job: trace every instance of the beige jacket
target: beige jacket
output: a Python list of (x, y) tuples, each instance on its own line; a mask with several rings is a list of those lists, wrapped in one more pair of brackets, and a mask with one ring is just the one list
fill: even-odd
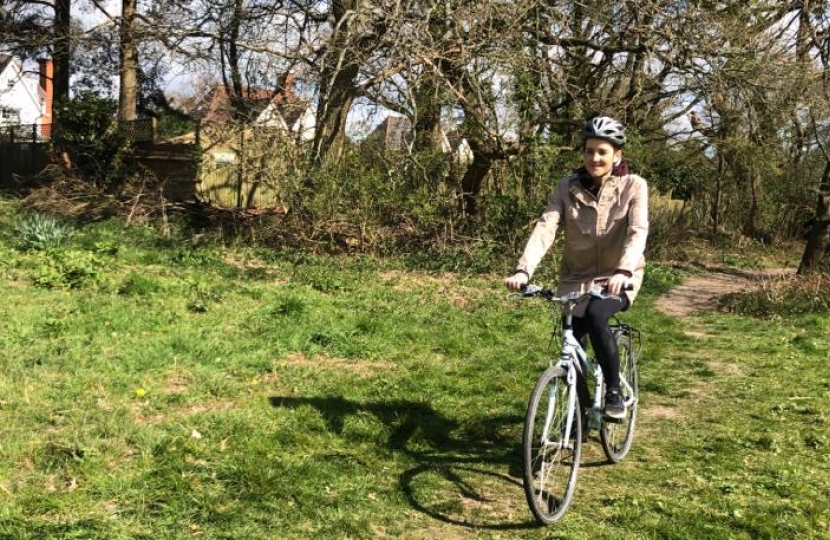
[[(599, 281), (609, 278), (618, 268), (632, 273), (630, 281), (634, 288), (626, 293), (630, 303), (634, 301), (642, 284), (645, 265), (644, 253), (648, 231), (648, 196), (646, 181), (637, 175), (613, 176), (605, 180), (596, 198), (582, 187), (577, 174), (560, 181), (551, 194), (546, 208), (536, 225), (517, 267), (532, 276), (543, 257), (553, 243), (560, 223), (564, 223), (564, 245), (558, 292), (561, 295), (576, 291), (584, 292), (598, 285)], [(584, 313), (584, 305), (577, 307), (574, 314), (581, 317)]]

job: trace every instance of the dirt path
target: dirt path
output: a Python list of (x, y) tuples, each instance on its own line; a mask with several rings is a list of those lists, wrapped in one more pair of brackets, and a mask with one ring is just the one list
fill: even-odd
[(750, 290), (761, 286), (762, 280), (779, 278), (785, 275), (794, 273), (795, 269), (784, 268), (755, 271), (730, 271), (718, 270), (705, 274), (693, 276), (682, 284), (675, 287), (657, 301), (657, 308), (665, 314), (675, 317), (683, 317), (697, 311), (713, 311), (717, 309), (717, 301), (719, 297), (725, 294)]
[[(729, 293), (753, 290), (762, 287), (765, 282), (773, 281), (794, 273), (795, 269), (785, 268), (748, 271), (720, 268), (706, 268), (706, 273), (694, 275), (659, 298), (656, 305), (661, 312), (667, 315), (685, 320), (684, 331), (688, 336), (701, 339), (711, 337), (702, 323), (686, 317), (696, 312), (713, 311), (718, 310), (718, 298)], [(676, 420), (684, 415), (681, 411), (689, 407), (688, 403), (680, 407), (678, 403), (661, 403), (642, 408), (640, 412), (643, 421), (640, 425), (642, 431), (659, 419), (671, 418)], [(705, 362), (717, 373), (732, 374), (738, 367), (709, 358)], [(706, 384), (711, 384), (713, 378), (692, 385), (686, 390), (698, 400), (699, 392)]]

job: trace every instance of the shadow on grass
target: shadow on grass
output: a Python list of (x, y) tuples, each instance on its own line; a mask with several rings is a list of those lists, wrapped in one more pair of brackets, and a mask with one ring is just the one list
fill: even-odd
[[(495, 416), (463, 423), (440, 414), (429, 405), (421, 402), (404, 400), (369, 402), (358, 402), (338, 396), (324, 397), (270, 397), (271, 405), (278, 408), (313, 407), (321, 414), (329, 430), (337, 434), (342, 434), (345, 417), (367, 412), (392, 429), (385, 447), (417, 462), (415, 466), (399, 474), (399, 486), (411, 507), (439, 521), (469, 528), (495, 530), (512, 530), (534, 528), (537, 523), (528, 519), (521, 482), (521, 452), (519, 435), (504, 436), (504, 431), (519, 427), (523, 419), (516, 415)], [(502, 474), (489, 469), (488, 465), (508, 466), (508, 474)], [(495, 514), (484, 511), (482, 507), (495, 507)]]

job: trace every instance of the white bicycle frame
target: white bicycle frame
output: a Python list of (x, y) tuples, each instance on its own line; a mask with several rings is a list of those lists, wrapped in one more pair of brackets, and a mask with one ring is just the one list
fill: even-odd
[[(591, 369), (595, 381), (592, 406), (589, 410), (594, 414), (602, 414), (601, 391), (604, 380), (602, 370), (598, 363), (589, 358), (581, 345), (574, 336), (572, 325), (574, 304), (565, 302), (562, 309), (563, 313), (563, 325), (562, 348), (560, 353), (558, 365), (566, 371), (569, 390), (568, 397), (568, 405), (565, 430), (561, 441), (557, 442), (550, 441), (549, 437), (552, 418), (556, 407), (556, 394), (554, 390), (549, 401), (541, 441), (542, 447), (555, 446), (561, 449), (572, 449), (571, 436), (574, 416), (576, 409), (578, 372), (586, 376)], [(631, 407), (636, 400), (633, 390), (628, 382), (620, 373), (620, 381), (625, 389), (624, 394), (628, 396), (625, 402), (625, 407)]]

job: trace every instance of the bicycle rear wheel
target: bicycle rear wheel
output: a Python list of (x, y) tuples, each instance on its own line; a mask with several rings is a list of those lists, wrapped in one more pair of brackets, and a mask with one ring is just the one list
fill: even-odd
[(601, 443), (606, 457), (613, 463), (620, 462), (628, 453), (633, 443), (638, 405), (638, 375), (636, 361), (632, 349), (630, 337), (626, 333), (618, 332), (617, 338), (620, 360), (620, 374), (621, 384), (620, 391), (627, 404), (625, 418), (618, 422), (611, 422), (603, 420), (600, 432)]
[(570, 437), (566, 440), (565, 436), (571, 393), (567, 380), (567, 373), (563, 368), (556, 366), (547, 369), (537, 381), (529, 401), (523, 435), (523, 456), (524, 490), (530, 509), (541, 524), (550, 524), (562, 517), (571, 502), (575, 490), (580, 462), (582, 442), (582, 428), (578, 397), (573, 394), (573, 410)]

